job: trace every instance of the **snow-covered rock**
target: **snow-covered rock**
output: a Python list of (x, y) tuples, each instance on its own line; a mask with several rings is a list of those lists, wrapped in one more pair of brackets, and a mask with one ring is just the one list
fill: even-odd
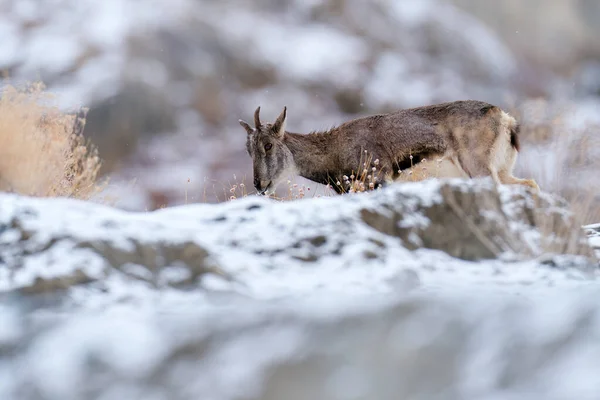
[[(543, 194), (537, 197), (518, 186), (495, 188), (489, 179), (432, 181), (394, 185), (372, 193), (278, 202), (255, 196), (216, 205), (190, 205), (139, 214), (75, 200), (30, 198), (0, 194), (0, 398), (8, 400), (133, 399), (313, 399), (498, 398), (593, 399), (598, 390), (600, 309), (598, 303), (597, 264), (581, 229), (571, 230), (572, 217), (562, 200)], [(586, 226), (593, 247), (599, 226)]]
[(324, 281), (348, 268), (364, 267), (361, 274), (369, 274), (369, 269), (384, 268), (393, 271), (400, 265), (421, 262), (425, 259), (408, 251), (422, 249), (437, 250), (459, 259), (472, 260), (507, 258), (524, 260), (542, 256), (552, 249), (559, 254), (594, 257), (581, 229), (571, 229), (572, 219), (564, 203), (547, 195), (533, 197), (522, 187), (503, 187), (498, 191), (490, 179), (470, 182), (458, 179), (396, 185), (369, 195), (341, 196), (282, 203), (255, 196), (221, 205), (190, 205), (149, 213), (129, 213), (98, 205), (63, 199), (51, 200), (4, 196), (0, 197), (0, 255), (5, 266), (1, 271), (0, 287), (4, 290), (20, 289), (29, 292), (44, 292), (102, 281), (115, 274), (146, 282), (157, 287), (195, 285), (202, 282), (205, 275), (215, 275), (226, 281), (254, 285), (251, 275), (277, 269), (285, 265), (289, 271), (318, 270)]

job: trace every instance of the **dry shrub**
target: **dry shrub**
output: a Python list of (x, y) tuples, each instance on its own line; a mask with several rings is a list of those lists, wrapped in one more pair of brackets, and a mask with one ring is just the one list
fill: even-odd
[(55, 103), (51, 94), (46, 92), (42, 83), (34, 83), (20, 89), (8, 84), (2, 88), (0, 102), (0, 190), (25, 195), (47, 197), (73, 197), (87, 200), (100, 189), (95, 181), (101, 164), (97, 152), (91, 145), (85, 143), (82, 133), (85, 124), (86, 108), (74, 114), (68, 114), (61, 111)]
[[(436, 178), (444, 178), (463, 177), (462, 174), (446, 156), (435, 156), (431, 159), (415, 157), (411, 154), (409, 155), (410, 167), (398, 171), (398, 176), (394, 178), (394, 182), (416, 182)], [(384, 179), (379, 159), (375, 159), (365, 151), (361, 158), (359, 168), (349, 176), (343, 176), (342, 182), (336, 182), (336, 185), (340, 187), (344, 193), (357, 193), (380, 189)]]
[(342, 182), (339, 181), (334, 184), (343, 190), (344, 193), (358, 193), (370, 191), (380, 187), (379, 185), (382, 179), (379, 159), (373, 159), (373, 155), (368, 153), (366, 149), (361, 155), (356, 171), (352, 171), (350, 176), (343, 175)]

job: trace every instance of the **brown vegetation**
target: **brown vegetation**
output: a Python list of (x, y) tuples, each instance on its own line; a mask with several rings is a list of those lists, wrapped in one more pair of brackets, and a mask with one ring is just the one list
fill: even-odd
[(87, 199), (99, 190), (96, 180), (100, 164), (97, 152), (90, 144), (86, 143), (82, 135), (87, 109), (82, 109), (73, 114), (63, 113), (55, 103), (51, 94), (45, 91), (43, 84), (37, 83), (20, 88), (8, 84), (2, 88), (0, 100), (0, 191), (12, 192), (24, 195), (47, 197), (71, 197)]

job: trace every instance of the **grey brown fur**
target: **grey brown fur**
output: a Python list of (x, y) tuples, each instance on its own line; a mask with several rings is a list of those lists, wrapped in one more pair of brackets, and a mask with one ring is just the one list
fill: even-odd
[(253, 161), (254, 185), (259, 193), (270, 193), (281, 180), (294, 173), (321, 184), (330, 184), (339, 193), (345, 191), (335, 183), (342, 180), (342, 176), (355, 174), (361, 167), (366, 150), (370, 160), (379, 160), (377, 167), (382, 178), (378, 185), (399, 179), (400, 172), (423, 159), (443, 159), (463, 177), (491, 176), (497, 183), (527, 185), (539, 191), (536, 181), (516, 178), (512, 174), (519, 147), (518, 137), (519, 126), (515, 119), (496, 106), (480, 101), (466, 100), (401, 110), (392, 113), (367, 116), (344, 123), (327, 131), (302, 134), (288, 132), (284, 129), (288, 111), (285, 107), (275, 122), (264, 124), (260, 121), (260, 106), (256, 110), (254, 116), (254, 128), (244, 121), (239, 121), (247, 132), (247, 150)]

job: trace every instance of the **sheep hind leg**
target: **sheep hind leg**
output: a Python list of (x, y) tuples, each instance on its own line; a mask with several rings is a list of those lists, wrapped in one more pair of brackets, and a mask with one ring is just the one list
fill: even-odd
[(500, 181), (504, 184), (520, 184), (531, 188), (536, 192), (540, 191), (539, 187), (535, 180), (531, 179), (523, 179), (515, 177), (511, 174), (506, 171), (501, 171), (499, 174)]
[(523, 179), (515, 177), (512, 173), (518, 156), (518, 151), (514, 147), (505, 145), (503, 152), (503, 157), (500, 153), (496, 159), (496, 163), (499, 169), (499, 178), (502, 184), (520, 184), (531, 188), (534, 192), (538, 192), (541, 190), (535, 180), (531, 179)]

